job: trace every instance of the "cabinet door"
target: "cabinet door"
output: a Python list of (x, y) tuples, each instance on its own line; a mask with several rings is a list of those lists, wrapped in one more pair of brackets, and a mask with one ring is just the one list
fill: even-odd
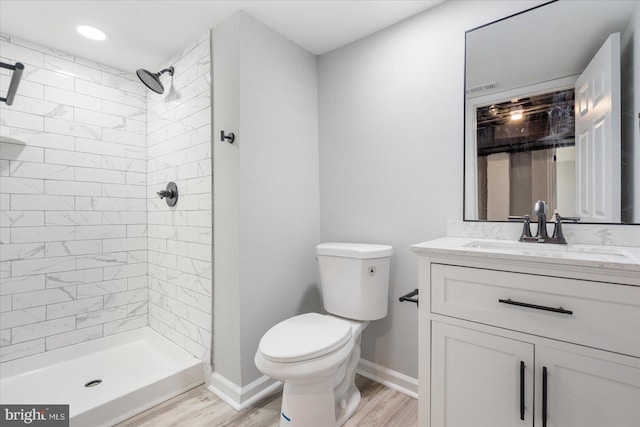
[[(585, 427), (640, 427), (640, 364), (636, 358), (628, 358), (629, 366), (617, 363), (622, 356), (617, 356), (614, 360), (611, 353), (590, 350), (588, 355), (583, 348), (577, 346), (569, 352), (536, 345), (536, 427), (570, 427), (574, 426)], [(546, 369), (546, 424), (543, 411), (545, 398), (543, 376)]]
[(431, 390), (431, 427), (494, 427), (533, 426), (533, 345), (523, 342), (432, 321)]

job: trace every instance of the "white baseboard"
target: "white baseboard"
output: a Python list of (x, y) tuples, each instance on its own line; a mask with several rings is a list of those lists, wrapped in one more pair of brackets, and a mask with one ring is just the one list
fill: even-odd
[(237, 411), (241, 411), (252, 404), (275, 392), (282, 387), (282, 383), (271, 378), (265, 375), (244, 387), (240, 387), (219, 374), (215, 372), (211, 375), (209, 386), (207, 388), (217, 396), (231, 406)]
[[(208, 389), (236, 410), (241, 411), (252, 404), (277, 391), (282, 387), (282, 383), (265, 375), (244, 387), (240, 387), (214, 371), (210, 378)], [(361, 358), (355, 371), (359, 374), (392, 389), (407, 395), (418, 400), (418, 380), (398, 372), (376, 364)]]
[(418, 380), (409, 376), (376, 364), (367, 360), (361, 358), (357, 366), (356, 372), (363, 376), (379, 383), (389, 388), (400, 392), (418, 400)]

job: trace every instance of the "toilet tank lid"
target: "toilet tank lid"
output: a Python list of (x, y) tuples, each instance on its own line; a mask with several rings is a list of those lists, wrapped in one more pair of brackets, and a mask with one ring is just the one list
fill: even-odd
[(328, 243), (322, 243), (317, 245), (317, 255), (332, 256), (345, 257), (363, 259), (368, 259), (390, 257), (393, 253), (393, 246), (373, 244), (349, 243), (344, 243), (330, 242)]

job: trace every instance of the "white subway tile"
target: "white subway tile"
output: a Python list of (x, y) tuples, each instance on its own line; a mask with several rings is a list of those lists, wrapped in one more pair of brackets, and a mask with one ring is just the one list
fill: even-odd
[(119, 279), (115, 280), (112, 280), (79, 285), (77, 287), (77, 299), (105, 295), (119, 292), (123, 292), (127, 290), (127, 279)]
[(213, 223), (212, 220), (212, 215), (211, 211), (202, 210), (204, 211), (187, 211), (187, 225), (195, 227), (207, 227), (211, 228)]
[[(4, 347), (10, 345), (11, 343), (11, 333), (10, 329), (6, 329), (4, 330), (0, 330), (0, 347)], [(1, 297), (0, 301), (2, 301)]]
[(67, 271), (75, 270), (75, 257), (53, 257), (51, 258), (47, 258), (32, 260), (26, 260), (12, 261), (11, 267), (13, 277), (21, 276), (48, 273)]
[(52, 288), (64, 286), (73, 286), (93, 283), (103, 281), (103, 272), (101, 268), (95, 268), (97, 269), (79, 270), (75, 270), (64, 272), (50, 273), (46, 275), (45, 283), (47, 288)]
[(136, 316), (149, 313), (148, 312), (148, 300), (146, 297), (144, 301), (127, 304), (127, 316), (130, 317)]
[(0, 295), (0, 312), (7, 312), (12, 310), (12, 296), (10, 295)]
[(103, 129), (103, 140), (105, 141), (112, 142), (144, 148), (146, 149), (146, 135), (141, 134), (137, 133), (128, 132), (124, 130), (120, 129)]
[(44, 117), (44, 129), (48, 132), (77, 137), (100, 139), (101, 137), (101, 128), (98, 126), (85, 123), (58, 119), (56, 118)]
[(147, 220), (147, 216), (146, 212), (128, 212), (124, 211), (120, 212), (116, 211), (112, 211), (108, 212), (102, 212), (102, 220), (104, 224), (146, 224)]
[(41, 290), (21, 293), (13, 294), (12, 303), (14, 310), (18, 310), (23, 309), (41, 306), (74, 300), (76, 296), (76, 288), (72, 286), (70, 287), (64, 287)]
[(102, 325), (96, 325), (88, 328), (79, 329), (64, 333), (54, 335), (46, 337), (46, 347), (47, 351), (62, 347), (68, 346), (74, 344), (83, 342), (102, 337)]
[(126, 118), (128, 119), (125, 119), (125, 130), (129, 132), (132, 132), (142, 134), (146, 134), (146, 122), (130, 119)]
[(146, 199), (147, 195), (147, 191), (146, 186), (133, 185), (125, 184), (108, 184), (104, 183), (106, 184), (102, 184), (102, 196), (107, 197), (114, 197), (137, 198)]
[(107, 169), (119, 170), (123, 171), (142, 172), (146, 172), (146, 161), (138, 159), (121, 158), (119, 157), (103, 156), (102, 168)]
[(73, 240), (75, 231), (74, 227), (70, 226), (50, 226), (48, 227), (25, 227), (15, 228), (11, 230), (11, 239), (12, 243), (26, 243), (43, 242), (67, 240)]
[(11, 276), (12, 270), (11, 262), (6, 261), (8, 262), (0, 262), (0, 278), (6, 278)]
[(126, 157), (127, 150), (127, 146), (123, 144), (106, 142), (101, 140), (99, 140), (76, 138), (75, 149), (77, 151), (97, 154), (101, 154), (115, 156)]
[(65, 90), (53, 87), (47, 86), (44, 89), (44, 99), (74, 107), (78, 107), (90, 110), (99, 111), (101, 110), (101, 100), (94, 96), (85, 95), (77, 92)]
[(14, 62), (19, 62), (30, 65), (34, 67), (43, 67), (44, 61), (44, 55), (40, 52), (20, 46), (14, 43), (10, 43), (0, 39), (0, 51), (2, 56)]
[(115, 266), (127, 264), (127, 252), (118, 252), (116, 253), (104, 253), (85, 256), (78, 256), (76, 259), (76, 264), (78, 269), (84, 269)]
[(11, 240), (11, 230), (8, 228), (0, 228), (0, 245), (10, 244)]
[(149, 307), (149, 316), (157, 319), (161, 322), (171, 327), (175, 327), (176, 315), (170, 312), (164, 308), (156, 305), (150, 302)]
[(148, 287), (148, 283), (147, 276), (136, 276), (138, 277), (133, 277), (126, 279), (127, 281), (127, 289), (130, 290), (143, 288), (147, 288)]
[(102, 79), (101, 83), (106, 86), (125, 91), (135, 94), (143, 96), (145, 95), (147, 90), (144, 85), (140, 84), (139, 80), (132, 75), (126, 77), (109, 73), (103, 72), (102, 75)]
[(58, 195), (89, 196), (96, 195), (101, 193), (101, 184), (97, 183), (66, 181), (47, 180), (45, 184), (45, 194), (54, 195)]
[(69, 331), (75, 329), (76, 323), (75, 317), (67, 317), (63, 318), (50, 320), (34, 324), (12, 328), (12, 343), (18, 343), (28, 341)]
[(65, 74), (59, 73), (41, 68), (25, 68), (23, 75), (23, 80), (35, 83), (39, 83), (44, 85), (57, 87), (68, 90), (73, 90), (74, 86), (74, 77)]
[(74, 150), (74, 139), (72, 136), (56, 134), (40, 131), (16, 128), (11, 128), (10, 137), (15, 140), (20, 141), (25, 144), (32, 147), (55, 148), (65, 150)]
[(119, 319), (125, 318), (127, 314), (127, 309), (125, 305), (120, 307), (114, 307), (102, 310), (77, 315), (77, 328), (83, 328)]
[(51, 149), (47, 148), (44, 155), (45, 163), (48, 163), (61, 165), (76, 166), (92, 168), (99, 168), (102, 163), (102, 156), (95, 154), (86, 153)]
[(137, 276), (142, 276), (147, 274), (147, 263), (140, 263), (138, 264), (130, 264), (118, 266), (109, 267), (105, 267), (103, 270), (105, 280), (109, 280), (123, 278), (127, 278)]
[(41, 322), (46, 320), (46, 308), (43, 306), (27, 309), (18, 309), (0, 314), (0, 323), (3, 329)]
[(104, 296), (104, 308), (126, 305), (132, 303), (144, 301), (148, 301), (148, 294), (147, 289), (136, 289), (132, 290), (118, 293), (109, 294)]
[(127, 225), (127, 237), (131, 238), (138, 237), (147, 237), (148, 234), (147, 229), (147, 225)]
[[(102, 252), (102, 240), (83, 240), (75, 241), (52, 242), (47, 242), (45, 245), (45, 256), (48, 257), (76, 255), (96, 254)], [(76, 268), (81, 268), (77, 263), (76, 264)]]
[[(125, 127), (125, 119), (121, 117), (94, 111), (82, 109), (77, 107), (75, 109), (75, 121), (82, 124), (98, 126), (108, 128), (120, 129)], [(78, 137), (82, 135), (74, 135)]]
[(121, 211), (127, 209), (127, 199), (121, 198), (90, 197), (76, 196), (76, 211)]
[(73, 167), (69, 166), (17, 161), (10, 161), (10, 175), (14, 177), (36, 178), (62, 180), (74, 180), (74, 171)]
[(47, 304), (47, 320), (70, 316), (85, 313), (101, 310), (104, 308), (102, 296), (80, 299), (66, 302)]
[[(19, 93), (21, 97), (27, 97), (39, 99), (43, 99), (44, 95), (44, 85), (38, 83), (22, 80), (19, 85)], [(3, 93), (6, 93), (10, 84), (11, 78), (9, 75), (0, 75), (0, 87)]]
[(44, 243), (25, 243), (21, 244), (2, 244), (0, 247), (0, 261), (10, 261), (24, 259), (31, 259), (42, 258), (44, 255)]
[(76, 83), (76, 92), (84, 94), (102, 99), (109, 100), (141, 108), (146, 108), (146, 99), (143, 93), (137, 95), (111, 87), (105, 86), (82, 80), (78, 80)]
[(117, 116), (136, 120), (146, 122), (146, 107), (135, 107), (106, 100), (102, 102), (102, 112), (105, 113)]
[(96, 69), (84, 66), (71, 61), (66, 60), (56, 56), (45, 54), (44, 59), (44, 67), (55, 70), (58, 72), (73, 76), (85, 80), (91, 81), (97, 83), (101, 82), (101, 71)]
[(0, 211), (3, 211), (10, 210), (11, 206), (10, 201), (10, 194), (8, 194), (0, 193)]
[(0, 362), (5, 362), (40, 353), (45, 351), (45, 339), (39, 339), (35, 340), (11, 345), (0, 348)]
[(10, 143), (4, 141), (4, 138), (0, 138), (0, 159), (24, 161), (43, 162), (44, 156), (44, 152), (43, 148), (26, 146), (26, 145)]
[(82, 181), (106, 183), (126, 183), (126, 172), (115, 170), (109, 170), (94, 168), (89, 168), (77, 167), (75, 170), (75, 177), (76, 181)]
[(115, 225), (87, 226), (77, 225), (75, 232), (75, 237), (77, 240), (88, 239), (100, 239), (117, 238), (126, 237), (126, 226), (122, 225)]
[(82, 211), (47, 211), (45, 214), (45, 225), (50, 226), (92, 225), (102, 225), (102, 212)]
[[(38, 126), (22, 126), (12, 118), (8, 118), (7, 124), (8, 126), (39, 130), (43, 130), (43, 121), (42, 117), (54, 117), (67, 120), (73, 120), (74, 114), (73, 108), (58, 103), (27, 97), (20, 97), (19, 102), (15, 102), (11, 107), (0, 104), (1, 115), (4, 116), (7, 112), (12, 111), (26, 113), (30, 115), (34, 115), (39, 117)], [(36, 120), (33, 117), (29, 120)]]
[(39, 179), (11, 177), (3, 177), (0, 181), (0, 192), (4, 193), (19, 194), (44, 194), (44, 181)]
[[(45, 275), (32, 275), (34, 276), (12, 277), (3, 279), (0, 283), (0, 295), (10, 295), (15, 293), (41, 290), (45, 288)], [(2, 325), (3, 329), (4, 325)]]
[(144, 236), (140, 238), (109, 239), (103, 239), (103, 248), (104, 252), (129, 251), (146, 250), (147, 246), (147, 240)]
[(176, 296), (177, 300), (208, 314), (211, 314), (212, 310), (212, 302), (211, 298), (208, 298), (203, 295), (197, 293), (181, 287), (178, 287)]
[(44, 226), (44, 211), (20, 211), (0, 210), (0, 227), (21, 227)]
[(9, 176), (9, 160), (0, 160), (0, 176)]
[(44, 210), (48, 211), (65, 210), (74, 210), (74, 197), (70, 196), (31, 195), (12, 194), (11, 197), (11, 206), (13, 210)]
[(139, 328), (144, 327), (148, 325), (148, 318), (146, 314), (139, 315), (104, 323), (104, 336), (106, 336)]

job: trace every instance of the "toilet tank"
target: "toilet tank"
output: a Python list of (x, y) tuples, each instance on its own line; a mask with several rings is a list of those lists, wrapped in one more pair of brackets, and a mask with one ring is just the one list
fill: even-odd
[(387, 314), (390, 270), (390, 259), (394, 249), (390, 246), (383, 245), (346, 243), (322, 243), (317, 246), (317, 257), (319, 266), (323, 303), (326, 311), (335, 315), (351, 319), (367, 321), (384, 318)]

